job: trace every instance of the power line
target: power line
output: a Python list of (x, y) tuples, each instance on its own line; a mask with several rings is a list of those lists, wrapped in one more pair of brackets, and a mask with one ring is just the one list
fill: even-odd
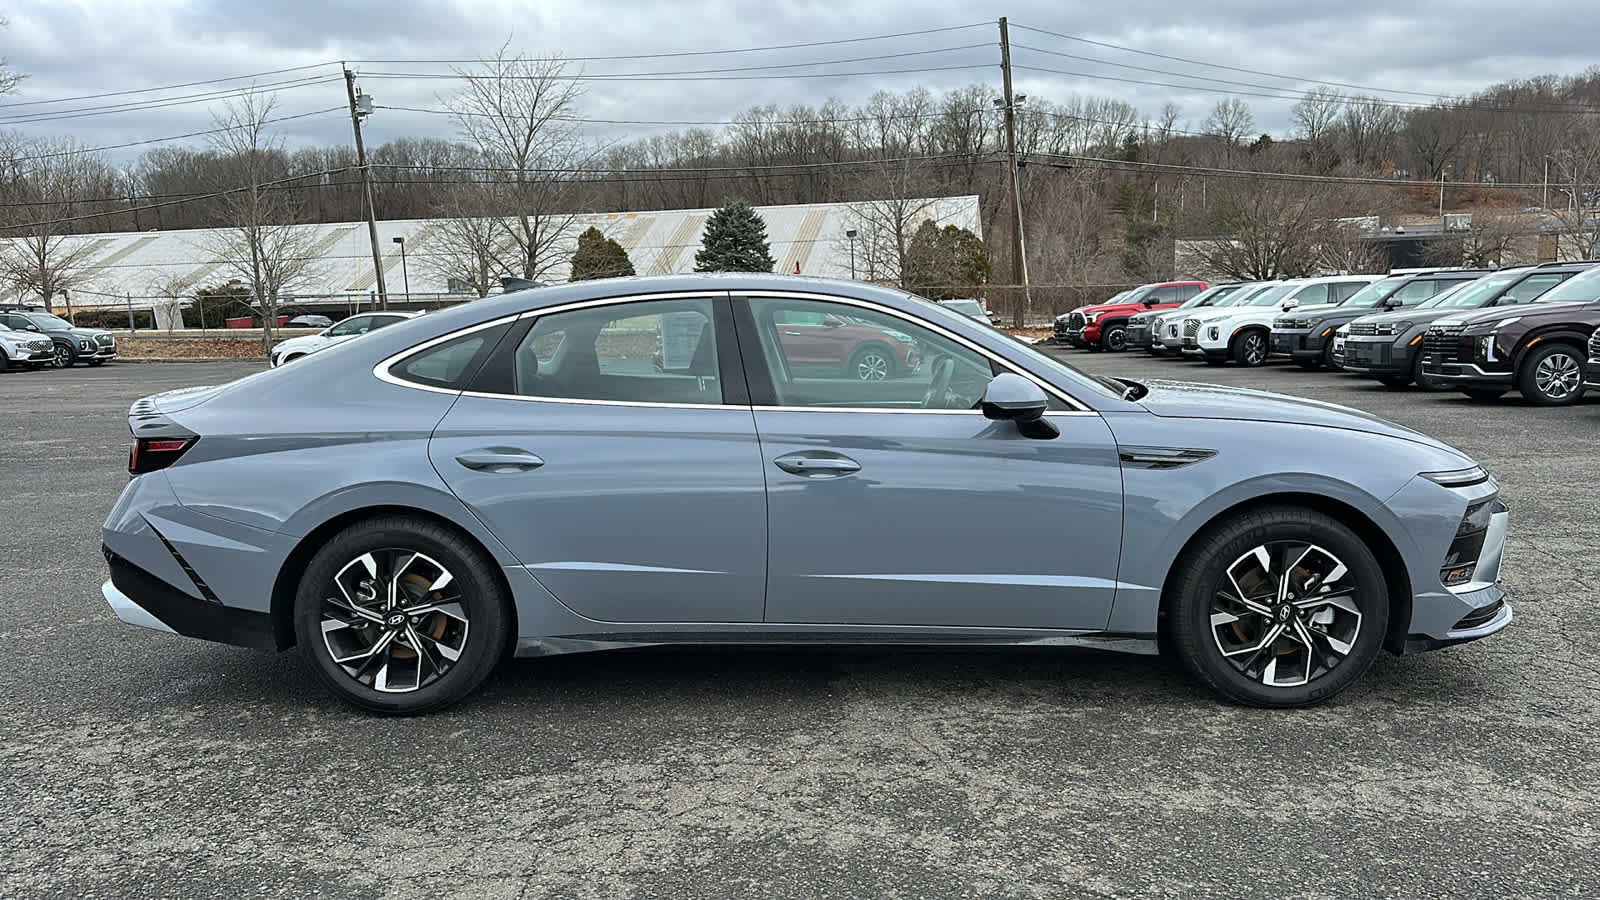
[[(0, 124), (14, 125), (116, 114), (126, 112), (151, 110), (211, 101), (237, 95), (241, 89), (231, 88), (224, 90), (144, 101), (24, 114), (8, 117), (0, 116)], [(306, 78), (295, 79), (258, 85), (255, 90), (288, 90), (328, 83), (339, 79), (332, 76), (314, 76)]]
[(193, 87), (243, 80), (251, 80), (263, 77), (307, 70), (337, 64), (332, 61), (317, 63), (240, 75), (145, 88), (130, 89), (50, 99), (0, 103), (0, 109), (63, 103), (147, 93), (156, 93)]
[[(7, 163), (18, 163), (103, 152), (210, 135), (232, 130), (232, 127), (220, 127), (181, 134), (116, 144), (51, 152), (19, 157), (7, 158), (0, 161)], [(263, 120), (263, 124), (277, 123), (307, 118), (345, 110), (345, 106), (341, 105), (297, 114), (270, 118)]]
[[(968, 115), (987, 112), (987, 108), (979, 107), (957, 111), (941, 110), (925, 113), (911, 113), (877, 116), (869, 115), (808, 119), (794, 119), (783, 117), (763, 121), (768, 124), (783, 126), (790, 125), (821, 125), (884, 121), (908, 121), (938, 119), (951, 114)], [(655, 126), (731, 126), (745, 124), (740, 120), (690, 121), (602, 119), (575, 116), (550, 116), (552, 120), (583, 124)], [(497, 114), (461, 112), (452, 110), (376, 104), (374, 108), (425, 114), (479, 118), (498, 118)]]
[(1543, 183), (1492, 182), (1388, 179), (1356, 176), (1320, 175), (1173, 164), (1123, 160), (1084, 155), (1049, 153), (1030, 153), (1028, 157), (1039, 157), (1048, 160), (1064, 160), (1070, 163), (1090, 163), (1096, 168), (1132, 171), (1185, 174), (1189, 173), (1215, 177), (1273, 180), (1313, 184), (1345, 184), (1412, 189), (1425, 188), (1437, 189), (1441, 184), (1448, 189), (1533, 190), (1541, 188)]
[[(753, 75), (719, 74), (691, 75), (609, 73), (597, 75), (581, 74), (561, 76), (567, 80), (603, 82), (659, 81), (665, 82), (732, 81), (801, 79), (853, 77), (904, 74), (917, 74), (950, 71), (966, 71), (992, 68), (994, 64), (970, 64), (917, 68), (887, 69), (832, 73), (794, 73)], [(505, 78), (511, 80), (538, 80), (542, 76), (478, 76), (474, 75), (410, 72), (362, 72), (362, 78), (408, 78), (432, 80), (460, 80)]]
[[(885, 54), (812, 61), (656, 72), (588, 74), (562, 75), (560, 79), (622, 79), (640, 77), (700, 75), (751, 72), (880, 61), (932, 55), (948, 54), (973, 49), (985, 49), (991, 46), (987, 43), (975, 43), (922, 50)], [(423, 73), (416, 77), (495, 80), (503, 78), (515, 80), (541, 80), (547, 77), (542, 75), (501, 75), (492, 71), (484, 73), (452, 71), (448, 73)], [(386, 77), (383, 72), (361, 74), (376, 77)]]
[[(993, 22), (980, 22), (971, 24), (852, 38), (716, 50), (667, 52), (661, 53), (576, 57), (556, 57), (561, 60), (571, 62), (608, 61), (726, 55), (853, 44), (993, 27)], [(348, 60), (352, 64), (397, 65), (426, 64), (455, 65), (484, 64), (493, 60), (479, 59), (408, 59)]]

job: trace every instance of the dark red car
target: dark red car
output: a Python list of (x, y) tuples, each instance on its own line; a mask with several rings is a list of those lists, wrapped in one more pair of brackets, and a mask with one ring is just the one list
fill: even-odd
[(1206, 281), (1174, 281), (1147, 284), (1116, 296), (1106, 303), (1083, 307), (1055, 319), (1054, 340), (1068, 343), (1080, 349), (1119, 351), (1126, 349), (1126, 328), (1129, 318), (1136, 313), (1154, 309), (1173, 308), (1210, 287)]
[(832, 375), (842, 369), (847, 377), (863, 380), (881, 380), (906, 374), (915, 370), (920, 357), (912, 339), (904, 334), (856, 318), (786, 309), (778, 313), (775, 323), (786, 361), (792, 366), (818, 369)]

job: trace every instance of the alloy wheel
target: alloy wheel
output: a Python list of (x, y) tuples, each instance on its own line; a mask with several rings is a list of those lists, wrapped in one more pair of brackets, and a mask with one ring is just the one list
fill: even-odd
[(323, 597), (320, 613), (320, 632), (330, 659), (356, 683), (383, 693), (408, 693), (430, 685), (449, 672), (461, 658), (469, 633), (469, 618), (453, 574), (433, 558), (413, 551), (392, 547), (361, 554), (338, 570)]
[(887, 379), (890, 369), (890, 364), (887, 358), (879, 352), (871, 351), (858, 358), (855, 368), (855, 374), (858, 379), (864, 381), (881, 381)]
[(1104, 341), (1106, 349), (1112, 352), (1122, 352), (1126, 347), (1126, 334), (1123, 329), (1117, 328), (1109, 331), (1105, 336)]
[(1245, 335), (1243, 339), (1243, 356), (1245, 364), (1252, 367), (1261, 365), (1266, 357), (1266, 340), (1260, 333), (1252, 332)]
[(54, 347), (53, 365), (58, 368), (66, 368), (71, 366), (73, 361), (72, 352), (70, 348), (62, 344), (56, 344)]
[(1579, 388), (1583, 380), (1582, 366), (1574, 356), (1564, 352), (1555, 352), (1539, 361), (1534, 373), (1535, 385), (1540, 393), (1553, 400), (1561, 400), (1566, 398)]
[(1290, 688), (1304, 685), (1336, 669), (1352, 652), (1361, 633), (1363, 615), (1354, 598), (1358, 587), (1348, 567), (1336, 555), (1317, 545), (1299, 541), (1274, 541), (1259, 545), (1240, 556), (1226, 570), (1210, 604), (1209, 628), (1215, 645), (1228, 665), (1245, 677), (1268, 687)]

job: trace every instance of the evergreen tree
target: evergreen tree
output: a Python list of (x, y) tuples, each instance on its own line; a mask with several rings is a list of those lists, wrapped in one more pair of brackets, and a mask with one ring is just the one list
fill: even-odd
[(734, 202), (715, 211), (707, 220), (702, 240), (702, 249), (695, 254), (696, 272), (732, 271), (743, 272), (771, 272), (776, 264), (770, 254), (770, 247), (764, 222), (752, 207), (742, 202)]
[(614, 240), (606, 238), (597, 228), (590, 227), (579, 236), (576, 249), (571, 260), (569, 281), (575, 281), (636, 275), (635, 270), (625, 250)]
[(931, 299), (947, 299), (971, 297), (976, 293), (975, 288), (989, 282), (992, 271), (983, 241), (970, 230), (947, 224), (942, 230), (931, 220), (923, 220), (908, 245), (906, 271), (903, 281), (907, 290)]

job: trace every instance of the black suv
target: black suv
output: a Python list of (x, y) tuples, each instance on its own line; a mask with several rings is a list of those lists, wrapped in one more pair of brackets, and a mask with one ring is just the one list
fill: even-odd
[(1414, 379), (1421, 388), (1434, 389), (1443, 387), (1421, 371), (1423, 339), (1428, 326), (1436, 320), (1469, 310), (1525, 304), (1534, 301), (1542, 294), (1595, 264), (1591, 262), (1566, 262), (1509, 268), (1480, 278), (1412, 308), (1365, 315), (1351, 322), (1344, 343), (1343, 370), (1373, 377), (1388, 387), (1403, 388)]
[(1377, 311), (1414, 307), (1462, 282), (1475, 280), (1490, 271), (1457, 269), (1396, 275), (1370, 284), (1336, 306), (1312, 309), (1304, 312), (1290, 311), (1272, 323), (1270, 352), (1274, 355), (1288, 356), (1304, 369), (1314, 369), (1325, 365), (1332, 368), (1333, 334), (1342, 326), (1360, 317)]
[(63, 368), (68, 367), (83, 361), (91, 366), (98, 366), (116, 357), (116, 344), (114, 335), (110, 331), (76, 327), (66, 320), (45, 312), (8, 310), (0, 312), (0, 323), (16, 330), (40, 333), (51, 338), (54, 344), (54, 365)]

